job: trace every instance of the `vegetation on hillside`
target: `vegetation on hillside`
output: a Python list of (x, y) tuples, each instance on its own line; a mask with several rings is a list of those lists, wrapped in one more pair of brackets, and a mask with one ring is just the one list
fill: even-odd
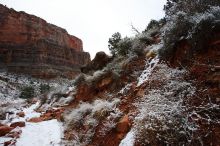
[[(113, 56), (124, 56), (133, 54), (142, 55), (146, 52), (146, 47), (150, 45), (154, 44), (158, 36), (162, 37), (163, 48), (159, 51), (159, 55), (161, 59), (166, 60), (171, 57), (175, 53), (176, 45), (182, 40), (187, 40), (190, 46), (194, 47), (193, 51), (203, 51), (203, 49), (207, 47), (207, 43), (213, 34), (213, 32), (219, 31), (220, 27), (220, 22), (217, 20), (220, 20), (220, 4), (219, 0), (209, 0), (211, 1), (201, 0), (198, 1), (194, 0), (168, 0), (164, 8), (166, 15), (165, 17), (158, 21), (153, 19), (142, 33), (138, 33), (133, 37), (128, 37), (122, 38), (119, 32), (113, 34), (111, 38), (109, 38), (109, 50)], [(193, 55), (193, 52), (188, 53)]]

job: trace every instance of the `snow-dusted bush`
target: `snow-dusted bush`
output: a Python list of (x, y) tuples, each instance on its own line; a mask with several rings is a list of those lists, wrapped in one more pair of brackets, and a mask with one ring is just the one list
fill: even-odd
[(120, 62), (115, 63), (115, 61), (114, 61), (110, 63), (105, 67), (101, 70), (99, 70), (93, 73), (93, 75), (89, 76), (91, 75), (84, 75), (85, 77), (84, 83), (90, 86), (91, 87), (95, 87), (95, 85), (101, 81), (106, 78), (107, 78), (111, 77), (110, 78), (115, 81), (116, 80), (120, 77), (121, 67)]
[[(216, 125), (219, 121), (218, 116), (218, 111), (220, 110), (220, 106), (207, 99), (206, 97), (197, 97), (195, 92), (201, 92), (201, 90), (197, 91), (193, 84), (194, 83), (187, 82), (183, 77), (188, 73), (184, 70), (172, 69), (164, 64), (158, 64), (155, 69), (157, 73), (151, 74), (147, 81), (150, 87), (150, 88), (147, 87), (145, 94), (142, 99), (142, 100), (135, 103), (140, 113), (135, 117), (134, 124), (135, 137), (141, 144), (146, 145), (196, 145), (200, 144), (202, 145), (207, 136), (211, 136), (213, 134), (209, 129), (212, 124)], [(191, 103), (196, 100), (196, 105)], [(204, 129), (204, 125), (208, 125), (208, 127)], [(201, 126), (201, 122), (203, 123)]]
[(162, 49), (160, 49), (159, 54), (162, 59), (166, 59), (171, 57), (173, 56), (175, 52), (176, 46), (175, 46), (177, 42), (183, 39), (186, 39), (190, 30), (191, 32), (191, 28), (192, 30), (193, 25), (189, 20), (187, 14), (183, 12), (179, 12), (169, 20), (165, 26), (163, 31), (163, 39), (164, 45)]
[(3, 107), (1, 107), (0, 112), (0, 120), (5, 120), (6, 116), (6, 109)]
[[(215, 32), (219, 29), (220, 23), (218, 20), (220, 19), (220, 11), (219, 2), (215, 1), (216, 0), (206, 1), (200, 1), (192, 0), (194, 1), (189, 0), (185, 1), (181, 0), (180, 1), (176, 1), (169, 4), (167, 5), (170, 7), (166, 16), (166, 20), (167, 22), (163, 30), (163, 37), (164, 45), (163, 49), (160, 50), (160, 57), (165, 60), (173, 56), (175, 53), (177, 45), (180, 40), (187, 40), (190, 46), (193, 47), (193, 51), (200, 51), (207, 47), (207, 43), (211, 37), (212, 39), (213, 32)], [(187, 54), (193, 54), (193, 52), (191, 52)]]
[(49, 91), (50, 89), (50, 85), (48, 84), (40, 84), (40, 85), (39, 89), (41, 94), (42, 94)]
[(160, 33), (160, 29), (166, 24), (166, 19), (164, 18), (161, 19), (157, 21), (158, 20), (151, 20), (144, 31), (142, 32), (147, 33), (151, 34), (150, 35), (150, 36), (154, 36), (159, 33)]
[(27, 86), (29, 87), (24, 87), (21, 91), (21, 93), (19, 97), (25, 99), (33, 98), (35, 95), (35, 91), (33, 87), (31, 86)]
[(158, 143), (178, 145), (183, 141), (185, 142), (191, 135), (189, 135), (190, 128), (194, 128), (192, 124), (188, 124), (185, 118), (185, 113), (186, 109), (183, 103), (183, 99), (194, 94), (194, 89), (191, 84), (184, 81), (181, 78), (185, 72), (174, 69), (169, 69), (166, 65), (160, 64), (157, 67), (157, 74), (152, 74), (148, 81), (152, 82), (159, 79), (163, 83), (161, 83), (159, 88), (157, 87), (150, 89), (140, 102), (139, 101), (136, 105), (140, 112), (135, 119), (135, 126), (137, 138), (140, 143), (144, 144), (157, 145)]
[(65, 121), (66, 121), (68, 126), (77, 126), (77, 123), (80, 121), (84, 121), (81, 119), (83, 119), (85, 115), (89, 115), (91, 119), (92, 118), (98, 119), (101, 117), (99, 116), (104, 116), (105, 113), (108, 112), (115, 110), (116, 107), (119, 102), (119, 99), (114, 99), (111, 101), (99, 100), (95, 100), (94, 102), (90, 104), (91, 103), (84, 103), (84, 102), (79, 105), (78, 108), (75, 109), (69, 113), (65, 115)]
[(109, 72), (106, 70), (99, 70), (95, 72), (94, 72), (92, 76), (88, 76), (90, 75), (86, 76), (86, 80), (85, 81), (90, 84), (94, 83), (95, 82), (101, 78), (107, 73)]
[(146, 29), (147, 30), (154, 29), (152, 28), (159, 27), (160, 24), (159, 23), (157, 20), (151, 20), (148, 25)]
[(110, 51), (113, 56), (124, 56), (128, 55), (129, 51), (130, 52), (132, 45), (132, 39), (128, 37), (122, 38), (121, 39), (121, 34), (118, 32), (117, 32), (113, 34), (111, 38), (109, 38), (108, 45)]
[(165, 11), (168, 16), (172, 15), (180, 11), (183, 11), (190, 14), (201, 13), (202, 13), (208, 9), (213, 6), (219, 6), (219, 0), (167, 0), (167, 3), (164, 8)]
[(75, 86), (76, 86), (84, 82), (85, 82), (85, 78), (86, 78), (84, 74), (79, 74), (75, 79), (73, 83)]
[(145, 47), (154, 43), (154, 40), (152, 36), (151, 38), (151, 33), (149, 32), (144, 32), (139, 34), (138, 34), (133, 38), (132, 43), (132, 47), (130, 53), (130, 54), (134, 55), (138, 55), (139, 56), (144, 55), (145, 51), (144, 53), (144, 49), (147, 48)]
[[(164, 19), (158, 20), (160, 21), (153, 20), (149, 23), (146, 29), (142, 32), (141, 33), (137, 31), (137, 33), (135, 36), (131, 37), (126, 37), (122, 38), (120, 34), (121, 33), (116, 33), (112, 35), (112, 36), (109, 40), (109, 49), (111, 52), (113, 56), (118, 56), (116, 57), (123, 56), (127, 57), (126, 56), (136, 55), (140, 56), (145, 54), (144, 49), (148, 46), (154, 44), (156, 41), (156, 36), (157, 38), (160, 33), (160, 30), (162, 27), (166, 22), (166, 20)], [(134, 28), (133, 28), (133, 29), (137, 30)]]
[(121, 39), (118, 44), (118, 47), (117, 54), (123, 56), (127, 56), (125, 55), (129, 54), (130, 50), (131, 52), (132, 43), (132, 39), (127, 37), (126, 37), (122, 39)]
[(220, 6), (216, 6), (218, 7), (210, 7), (206, 12), (202, 13), (197, 13), (194, 15), (189, 17), (189, 19), (194, 25), (194, 26), (191, 32), (189, 32), (188, 36), (190, 44), (191, 44), (195, 51), (201, 51), (207, 48), (208, 43), (212, 38), (214, 34), (214, 33), (220, 31), (220, 24), (219, 19), (220, 21)]
[[(98, 125), (100, 120), (107, 117), (108, 116), (112, 114), (110, 113), (116, 113), (120, 110), (117, 109), (117, 105), (119, 104), (120, 100), (116, 98), (113, 99), (108, 101), (106, 100), (104, 100), (98, 99), (91, 103), (87, 103), (83, 102), (76, 108), (66, 113), (65, 112), (64, 119), (66, 128), (65, 128), (68, 132), (68, 129), (72, 129), (70, 133), (74, 133), (75, 137), (74, 141), (78, 143), (80, 143), (80, 145), (86, 145), (90, 141), (94, 134), (94, 128)], [(85, 132), (82, 127), (86, 127), (86, 126), (90, 127), (89, 130)]]
[(122, 70), (122, 67), (123, 61), (127, 58), (123, 56), (117, 56), (119, 57), (115, 57), (110, 63), (109, 62), (105, 68), (102, 69), (104, 70), (108, 70), (113, 71), (116, 75), (120, 76), (120, 74)]

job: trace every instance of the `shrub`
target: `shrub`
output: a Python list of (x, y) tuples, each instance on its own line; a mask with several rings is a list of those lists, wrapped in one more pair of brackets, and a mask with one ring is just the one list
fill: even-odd
[[(120, 101), (119, 99), (113, 99), (108, 101), (106, 100), (97, 99), (91, 103), (87, 103), (83, 102), (78, 105), (79, 106), (64, 114), (64, 121), (66, 124), (65, 130), (66, 130), (71, 134), (75, 131), (77, 132), (73, 134), (75, 135), (74, 140), (74, 141), (78, 141), (79, 144), (76, 145), (88, 145), (95, 133), (96, 127), (101, 121), (103, 119), (107, 118), (107, 116), (111, 114), (112, 115), (114, 114), (116, 119), (121, 114), (117, 107)], [(84, 128), (79, 128), (81, 127), (89, 127), (89, 130), (85, 130)]]
[(192, 15), (184, 12), (179, 12), (173, 16), (169, 18), (169, 21), (168, 21), (164, 30), (163, 40), (164, 42), (164, 46), (159, 52), (160, 57), (165, 60), (172, 57), (175, 53), (177, 45), (180, 40), (186, 40), (193, 49), (188, 52), (189, 58), (193, 53), (197, 52), (202, 51), (206, 48), (209, 41), (213, 36), (213, 32), (217, 32), (218, 27), (220, 23), (219, 21), (214, 21), (220, 19), (220, 7), (211, 7), (211, 8), (202, 13), (196, 13)]
[(130, 38), (127, 37), (123, 38), (123, 39), (119, 41), (118, 46), (117, 54), (122, 56), (126, 56), (128, 53), (129, 55), (129, 53), (131, 50), (132, 44), (132, 40)]
[(108, 45), (110, 51), (113, 56), (115, 56), (116, 55), (118, 51), (117, 52), (118, 48), (118, 45), (121, 40), (121, 34), (118, 32), (117, 32), (113, 34), (111, 38), (109, 38)]
[(110, 51), (113, 56), (122, 56), (133, 55), (137, 55), (139, 56), (144, 55), (144, 50), (146, 47), (155, 43), (155, 38), (159, 33), (160, 35), (160, 29), (165, 25), (166, 21), (167, 20), (163, 18), (158, 21), (156, 20), (151, 20), (151, 21), (145, 30), (142, 33), (138, 32), (132, 25), (132, 29), (136, 31), (138, 33), (134, 36), (136, 37), (128, 37), (122, 38), (120, 33), (118, 32), (114, 33), (110, 39), (109, 37), (108, 46)]
[(152, 28), (159, 27), (159, 22), (156, 20), (151, 20), (146, 29), (147, 30), (154, 29)]
[(195, 89), (191, 83), (185, 82), (183, 76), (186, 72), (182, 70), (172, 69), (164, 64), (157, 64), (157, 74), (152, 74), (151, 79), (150, 77), (148, 81), (152, 83), (160, 78), (161, 83), (155, 83), (155, 85), (159, 85), (159, 87), (153, 85), (151, 87), (144, 89), (148, 92), (142, 97), (142, 100), (137, 102), (136, 105), (139, 112), (134, 121), (134, 127), (136, 131), (136, 137), (141, 145), (182, 145), (188, 142), (192, 137), (191, 133), (191, 129), (195, 128), (194, 123), (188, 121), (186, 114), (186, 108), (184, 105), (183, 99), (190, 97), (195, 94)]
[(205, 47), (206, 49), (208, 44), (207, 42), (209, 42), (212, 37), (213, 39), (213, 33), (220, 31), (219, 26), (220, 26), (220, 22), (214, 20), (219, 20), (220, 18), (220, 7), (213, 7), (205, 13), (201, 14), (203, 15), (194, 16), (194, 20), (196, 18), (198, 22), (194, 22), (195, 24), (194, 28), (191, 34), (190, 39), (189, 41), (191, 45), (195, 51), (204, 51)]
[(6, 116), (6, 112), (5, 108), (1, 108), (0, 111), (0, 120), (5, 120)]
[(180, 11), (185, 12), (188, 14), (192, 15), (192, 14), (204, 12), (208, 9), (213, 6), (219, 6), (219, 0), (167, 0), (167, 3), (164, 8), (165, 11), (167, 16), (171, 16)]
[(81, 84), (81, 83), (85, 83), (86, 82), (85, 79), (85, 75), (83, 74), (79, 74), (76, 78), (73, 83), (74, 86), (77, 86)]
[[(152, 37), (147, 34), (143, 34), (138, 37), (138, 38), (141, 44), (142, 43), (146, 45), (150, 45), (154, 43), (154, 41)], [(150, 35), (151, 35), (151, 34), (150, 33)]]
[(142, 56), (144, 55), (144, 49), (146, 48), (146, 44), (142, 43), (140, 40), (136, 39), (133, 41), (131, 52), (135, 54), (135, 55)]
[(152, 37), (159, 33), (161, 31), (159, 31), (162, 27), (163, 26), (166, 24), (166, 18), (163, 18), (157, 21), (158, 20), (151, 20), (148, 25), (147, 28), (142, 32), (144, 33), (148, 33), (150, 37), (151, 36)]
[(50, 88), (49, 84), (40, 84), (40, 93), (42, 94), (49, 91), (50, 89)]
[(108, 45), (110, 51), (113, 56), (127, 56), (125, 55), (129, 54), (130, 51), (132, 46), (132, 39), (131, 39), (127, 37), (123, 38), (122, 40), (121, 35), (119, 32), (117, 32), (113, 34), (111, 38), (109, 38)]
[(178, 13), (173, 19), (172, 21), (168, 22), (168, 25), (167, 23), (163, 38), (164, 44), (163, 48), (159, 50), (159, 54), (161, 58), (166, 60), (167, 59), (174, 55), (175, 51), (175, 47), (176, 43), (177, 42), (182, 39), (187, 38), (188, 34), (188, 33), (192, 28), (193, 24), (189, 21), (187, 15), (186, 17), (186, 13)]
[(28, 87), (24, 87), (21, 91), (21, 93), (19, 97), (25, 99), (31, 98), (34, 97), (35, 93), (34, 88), (30, 86), (26, 86)]

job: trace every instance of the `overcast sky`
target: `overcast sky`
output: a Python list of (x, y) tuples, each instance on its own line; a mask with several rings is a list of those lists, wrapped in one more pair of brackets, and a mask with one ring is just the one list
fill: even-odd
[(140, 31), (144, 30), (151, 19), (161, 19), (164, 15), (163, 6), (167, 0), (0, 0), (0, 3), (5, 5), (18, 11), (24, 11), (30, 14), (33, 14), (40, 17), (44, 19), (48, 22), (56, 25), (66, 29), (70, 35), (74, 35), (82, 39), (83, 41), (84, 50), (90, 53), (92, 59), (97, 51), (104, 51), (108, 54), (108, 40), (114, 32), (120, 32), (124, 36), (130, 36), (135, 35), (131, 28), (131, 24)]

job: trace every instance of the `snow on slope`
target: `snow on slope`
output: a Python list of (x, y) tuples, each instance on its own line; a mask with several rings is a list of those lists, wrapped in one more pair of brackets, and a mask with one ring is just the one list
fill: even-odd
[[(22, 127), (22, 132), (21, 136), (17, 141), (16, 146), (60, 146), (63, 131), (62, 128), (62, 124), (55, 119), (52, 120), (35, 123), (26, 122), (26, 125), (23, 129)], [(24, 111), (26, 116), (24, 117), (27, 119), (29, 119), (33, 117), (39, 117), (40, 115), (41, 114), (34, 111), (37, 107), (38, 107), (39, 103), (38, 101), (37, 103), (28, 108), (23, 110)]]
[(153, 60), (147, 61), (146, 65), (146, 69), (144, 70), (138, 79), (137, 87), (141, 85), (149, 79), (149, 77), (154, 69), (158, 63), (159, 62), (159, 58), (155, 57), (156, 58), (151, 59)]
[[(139, 77), (138, 80), (137, 87), (138, 87), (148, 80), (154, 69), (157, 65), (159, 63), (159, 59), (157, 55), (155, 58), (151, 58), (148, 60), (147, 61), (145, 66), (145, 70), (143, 70), (143, 71)], [(148, 47), (149, 50), (153, 52), (158, 52), (158, 50), (162, 48), (163, 44), (161, 43), (154, 45)]]
[(59, 146), (61, 145), (62, 131), (62, 125), (56, 119), (52, 119), (54, 120), (45, 121), (38, 123), (31, 123), (27, 122), (25, 127), (22, 129), (22, 133), (20, 138), (17, 141), (16, 146)]
[(123, 139), (119, 145), (120, 146), (133, 146), (135, 142), (135, 133), (132, 129), (130, 132), (128, 132), (124, 139)]
[[(22, 132), (19, 139), (17, 139), (16, 146), (59, 146), (61, 145), (61, 141), (63, 134), (63, 129), (62, 124), (55, 119), (47, 121), (36, 123), (27, 122), (26, 121), (31, 118), (40, 116), (40, 113), (38, 113), (34, 110), (39, 106), (40, 102), (38, 102), (29, 107), (22, 109), (25, 114), (25, 118), (19, 117), (15, 114), (21, 111), (14, 111), (14, 115), (9, 116), (8, 119), (6, 119), (5, 123), (9, 125), (14, 122), (15, 122), (23, 121), (27, 123), (25, 127), (21, 128)], [(11, 140), (6, 137), (1, 137), (0, 140), (1, 143), (4, 143), (6, 141)]]

